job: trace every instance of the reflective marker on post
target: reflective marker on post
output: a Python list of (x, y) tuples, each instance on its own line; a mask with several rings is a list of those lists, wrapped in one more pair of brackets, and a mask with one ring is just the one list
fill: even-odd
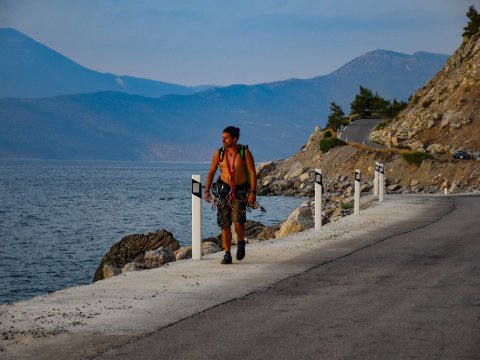
[(192, 175), (192, 259), (197, 260), (201, 260), (202, 256), (201, 238), (202, 234), (202, 225), (201, 221), (202, 215), (202, 196), (201, 198), (202, 192), (201, 179), (200, 175)]
[(360, 211), (360, 171), (359, 169), (355, 169), (355, 185), (354, 204), (354, 215), (359, 215)]
[(384, 201), (384, 185), (385, 187), (384, 180), (384, 164), (380, 164), (379, 167), (379, 201)]
[(375, 166), (374, 183), (374, 196), (378, 196), (378, 191), (379, 173), (379, 165), (381, 165), (377, 162), (375, 162)]
[(315, 230), (320, 230), (322, 226), (322, 203), (323, 183), (322, 178), (321, 169), (315, 169)]

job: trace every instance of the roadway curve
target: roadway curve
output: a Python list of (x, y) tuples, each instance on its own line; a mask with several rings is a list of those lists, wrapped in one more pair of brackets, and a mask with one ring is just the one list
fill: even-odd
[(370, 147), (379, 148), (384, 148), (383, 146), (370, 142), (369, 138), (372, 131), (378, 124), (388, 119), (384, 118), (368, 118), (355, 120), (347, 126), (340, 135), (340, 138), (345, 141), (351, 143), (356, 143), (365, 145)]

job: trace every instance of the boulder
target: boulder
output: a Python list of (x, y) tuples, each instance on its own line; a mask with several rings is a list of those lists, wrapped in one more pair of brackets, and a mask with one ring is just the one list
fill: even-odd
[(144, 263), (140, 263), (135, 261), (128, 263), (122, 268), (122, 273), (136, 271), (144, 270), (146, 268)]
[(299, 176), (299, 179), (302, 183), (310, 179), (311, 178), (310, 171), (307, 171), (305, 172)]
[(221, 250), (217, 243), (211, 242), (205, 242), (203, 243), (202, 244), (202, 255), (206, 255), (215, 253), (221, 251)]
[(174, 252), (176, 259), (176, 261), (193, 258), (192, 257), (192, 246), (187, 246), (179, 249)]
[[(216, 243), (216, 238), (210, 238), (208, 239), (213, 241), (208, 241), (202, 240), (202, 255), (206, 255), (215, 253), (221, 251), (221, 250), (220, 246)], [(182, 260), (188, 259), (192, 258), (192, 246), (185, 246), (187, 247), (183, 247), (176, 251), (174, 253), (177, 261)]]
[(102, 268), (102, 276), (103, 278), (107, 278), (119, 275), (120, 273), (121, 275), (122, 270), (112, 265), (108, 264), (104, 264)]
[(249, 220), (247, 220), (245, 224), (245, 237), (248, 238), (253, 238), (257, 237), (264, 229), (265, 227), (266, 226), (261, 223), (257, 221)]
[(302, 174), (307, 170), (308, 170), (308, 167), (306, 167), (299, 161), (295, 161), (289, 168), (288, 172), (285, 174), (284, 179), (285, 180), (300, 176)]
[(294, 233), (297, 233), (313, 227), (314, 227), (314, 222), (313, 215), (310, 202), (305, 202), (298, 208), (293, 211), (286, 220), (280, 225), (280, 229), (275, 234), (275, 238), (284, 237)]
[(261, 239), (266, 240), (273, 238), (275, 238), (275, 233), (280, 230), (280, 225), (276, 225), (274, 226), (266, 226), (262, 231), (262, 232), (257, 235), (257, 238)]
[(393, 184), (387, 187), (387, 190), (390, 192), (392, 192), (400, 190), (402, 186), (401, 185), (397, 183), (398, 184)]
[[(93, 282), (104, 279), (110, 276), (118, 275), (126, 264), (136, 261), (139, 256), (144, 255), (148, 251), (157, 249), (163, 246), (167, 248), (173, 252), (180, 247), (179, 242), (175, 239), (171, 233), (164, 229), (160, 229), (152, 233), (127, 235), (118, 242), (112, 246), (110, 250), (104, 255), (94, 275)], [(115, 267), (119, 271), (103, 271), (106, 269), (114, 269)]]
[(360, 187), (360, 191), (361, 193), (366, 192), (367, 192), (371, 191), (372, 187), (372, 185), (371, 185), (367, 183), (368, 184), (362, 184)]
[[(252, 238), (256, 238), (262, 231), (265, 227), (264, 225), (259, 222), (251, 220), (247, 220), (245, 224), (245, 238), (248, 242), (248, 239)], [(232, 234), (232, 244), (237, 244), (238, 240), (235, 230), (234, 225), (233, 223), (231, 228)], [(219, 237), (220, 242), (222, 241), (221, 238), (221, 234)], [(222, 250), (223, 248), (223, 242), (221, 248)]]
[(447, 152), (445, 146), (441, 144), (438, 144), (434, 143), (436, 144), (432, 144), (427, 147), (427, 152), (438, 154)]
[(150, 250), (145, 252), (144, 259), (146, 268), (151, 269), (160, 267), (170, 262), (176, 261), (176, 257), (172, 250), (163, 246), (155, 250)]
[(276, 167), (276, 163), (274, 162), (267, 162), (257, 165), (256, 170), (257, 178), (260, 179), (265, 177), (273, 171)]

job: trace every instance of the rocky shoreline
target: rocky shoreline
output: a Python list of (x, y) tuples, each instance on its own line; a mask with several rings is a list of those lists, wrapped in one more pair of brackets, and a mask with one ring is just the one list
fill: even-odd
[[(172, 233), (164, 229), (160, 229), (154, 232), (143, 234), (134, 234), (126, 236), (112, 246), (110, 250), (103, 256), (93, 278), (93, 282), (105, 279), (128, 272), (146, 270), (160, 267), (171, 262), (192, 258), (192, 246), (180, 247), (179, 241), (174, 238)], [(304, 202), (290, 214), (286, 220), (274, 226), (266, 226), (257, 221), (247, 220), (245, 238), (248, 243), (256, 243), (275, 238), (282, 238), (314, 227), (315, 207), (315, 201), (309, 200)], [(343, 192), (341, 187), (339, 192), (332, 194), (326, 194), (322, 208), (322, 224), (335, 221), (353, 212), (353, 189), (349, 185)], [(215, 237), (206, 238), (202, 240), (202, 255), (212, 254), (223, 250), (221, 234)], [(234, 230), (232, 244), (237, 245), (237, 240)]]

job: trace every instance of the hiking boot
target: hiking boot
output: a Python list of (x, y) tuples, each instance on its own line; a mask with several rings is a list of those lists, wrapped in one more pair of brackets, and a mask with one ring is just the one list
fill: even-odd
[(230, 252), (226, 252), (222, 261), (221, 260), (221, 264), (232, 264), (232, 257)]
[(237, 245), (237, 248), (236, 259), (240, 261), (241, 260), (245, 257), (245, 245), (246, 245), (245, 241), (239, 241)]

